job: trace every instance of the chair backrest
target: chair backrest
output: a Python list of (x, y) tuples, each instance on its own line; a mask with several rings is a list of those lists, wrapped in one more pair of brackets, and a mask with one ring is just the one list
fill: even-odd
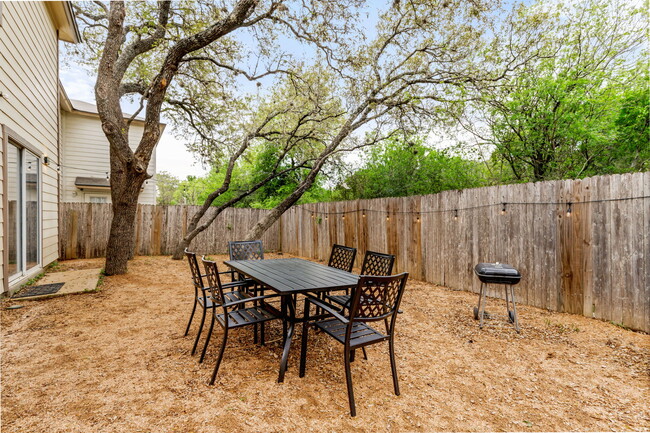
[(184, 252), (188, 260), (189, 265), (191, 270), (193, 282), (196, 288), (201, 290), (204, 286), (203, 281), (199, 267), (195, 252), (191, 252), (186, 248)]
[(220, 305), (224, 304), (223, 288), (222, 287), (216, 262), (208, 260), (203, 256), (202, 260), (208, 285), (210, 289), (212, 295), (212, 299), (215, 304)]
[(262, 241), (260, 240), (253, 241), (232, 241), (228, 243), (230, 260), (264, 260), (264, 255)]
[(367, 251), (365, 255), (361, 271), (361, 275), (382, 276), (391, 275), (393, 265), (395, 260), (395, 256), (390, 254), (385, 254), (372, 251)]
[(356, 255), (357, 251), (355, 248), (334, 244), (332, 248), (331, 254), (329, 259), (328, 266), (331, 267), (349, 272), (351, 272), (353, 268)]
[(388, 276), (361, 276), (356, 289), (351, 300), (349, 329), (351, 330), (352, 322), (359, 321), (365, 322), (386, 319), (395, 315), (398, 310), (408, 277), (408, 272), (396, 275)]

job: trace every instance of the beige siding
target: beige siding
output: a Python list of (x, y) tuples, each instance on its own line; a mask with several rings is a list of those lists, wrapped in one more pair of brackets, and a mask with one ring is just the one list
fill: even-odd
[[(75, 186), (75, 177), (95, 177), (104, 178), (109, 170), (109, 144), (102, 130), (100, 121), (98, 117), (74, 112), (63, 112), (62, 139), (62, 195), (61, 199), (65, 202), (89, 202), (91, 196), (105, 196), (110, 203), (110, 195), (109, 191), (87, 190), (82, 191)], [(138, 199), (140, 204), (155, 204), (155, 190), (154, 179), (149, 179)], [(129, 132), (130, 145), (132, 149), (136, 148), (143, 133), (143, 125), (133, 123)], [(148, 167), (149, 174), (155, 174), (155, 151)]]
[[(2, 130), (0, 127), (0, 166), (2, 168), (0, 171), (0, 293), (3, 293), (6, 289), (4, 286), (4, 280), (3, 276), (5, 271), (4, 266), (4, 260), (3, 256), (4, 242), (4, 190), (2, 186), (4, 185), (4, 168), (3, 164), (4, 158), (3, 149), (2, 145), (4, 138), (2, 134)], [(2, 18), (0, 14), (0, 23), (2, 22)], [(2, 8), (0, 6), (0, 13), (2, 12)]]
[[(44, 2), (4, 2), (2, 10), (2, 25), (0, 29), (0, 91), (3, 95), (0, 99), (0, 123), (8, 126), (32, 146), (41, 152), (40, 157), (47, 155), (57, 164), (57, 127), (59, 111), (57, 95), (58, 91), (58, 43), (57, 34)], [(44, 168), (42, 179), (42, 264), (47, 264), (57, 259), (58, 241), (57, 172), (50, 168)], [(2, 287), (2, 292), (8, 288)]]

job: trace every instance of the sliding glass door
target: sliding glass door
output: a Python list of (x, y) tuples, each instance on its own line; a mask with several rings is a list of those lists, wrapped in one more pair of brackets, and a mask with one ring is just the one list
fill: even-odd
[(7, 224), (8, 250), (8, 273), (10, 280), (19, 278), (31, 269), (40, 264), (40, 183), (41, 179), (40, 160), (37, 156), (27, 150), (9, 142), (7, 149), (7, 171), (6, 169), (8, 219)]

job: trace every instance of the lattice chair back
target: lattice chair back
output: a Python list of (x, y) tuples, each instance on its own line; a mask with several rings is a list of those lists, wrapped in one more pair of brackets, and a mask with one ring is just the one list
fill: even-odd
[(357, 251), (355, 248), (334, 244), (332, 248), (331, 254), (329, 260), (328, 266), (331, 267), (349, 272), (351, 272), (353, 268), (356, 255)]
[(261, 240), (256, 240), (254, 241), (233, 241), (229, 242), (229, 252), (230, 260), (263, 260), (264, 258), (263, 245)]
[(390, 254), (385, 254), (372, 251), (367, 251), (365, 255), (361, 271), (361, 275), (380, 276), (384, 276), (391, 275), (393, 266), (395, 260), (395, 256)]
[(391, 276), (361, 276), (359, 280), (358, 285), (354, 292), (350, 311), (351, 323), (355, 321), (360, 321), (365, 322), (386, 319), (394, 315), (398, 310), (408, 277), (408, 272)]
[(186, 248), (184, 252), (188, 260), (189, 265), (191, 270), (193, 282), (196, 288), (201, 290), (204, 286), (203, 281), (196, 256), (196, 252), (191, 252)]
[(213, 302), (218, 305), (222, 305), (225, 303), (224, 300), (223, 290), (220, 279), (217, 264), (213, 261), (207, 260), (203, 256), (202, 261), (205, 269), (205, 273), (206, 277), (211, 293)]

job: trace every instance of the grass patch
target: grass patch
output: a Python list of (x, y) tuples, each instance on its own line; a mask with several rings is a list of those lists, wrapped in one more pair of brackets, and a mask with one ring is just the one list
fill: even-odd
[(609, 322), (609, 323), (615, 326), (625, 330), (629, 331), (632, 329), (630, 328), (629, 327), (624, 325), (624, 324), (612, 321)]
[(57, 261), (54, 261), (45, 267), (44, 270), (45, 273), (56, 272), (60, 271), (62, 269), (62, 265)]
[(23, 284), (21, 285), (21, 289), (22, 288), (34, 285), (37, 282), (45, 276), (45, 272), (41, 272), (28, 280)]
[(94, 291), (99, 291), (103, 285), (106, 274), (104, 269), (103, 267), (100, 271), (98, 280), (95, 288)]
[(549, 319), (545, 319), (545, 322), (547, 326), (555, 329), (561, 333), (563, 334), (570, 333), (576, 333), (580, 332), (580, 328), (576, 325), (573, 324), (567, 325), (561, 323), (555, 322), (553, 322)]

